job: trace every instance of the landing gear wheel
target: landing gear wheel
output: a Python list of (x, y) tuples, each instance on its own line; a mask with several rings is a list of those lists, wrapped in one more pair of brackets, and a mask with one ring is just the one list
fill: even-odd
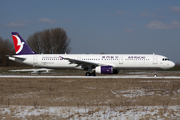
[(157, 77), (157, 74), (154, 74), (154, 77)]
[(155, 70), (154, 71), (154, 77), (157, 77), (157, 74)]
[(96, 76), (96, 74), (95, 73), (91, 73), (91, 76)]
[(92, 73), (88, 72), (84, 75), (87, 76), (91, 76), (91, 74)]

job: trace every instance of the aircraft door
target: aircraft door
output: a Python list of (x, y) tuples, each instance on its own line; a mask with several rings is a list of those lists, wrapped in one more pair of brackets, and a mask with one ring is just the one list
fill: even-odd
[(81, 60), (81, 57), (77, 57), (77, 60)]
[(120, 56), (119, 59), (119, 64), (123, 64), (123, 57)]
[(34, 66), (36, 64), (38, 64), (38, 56), (33, 56), (33, 62)]
[(156, 55), (153, 55), (153, 64), (157, 64), (158, 59)]

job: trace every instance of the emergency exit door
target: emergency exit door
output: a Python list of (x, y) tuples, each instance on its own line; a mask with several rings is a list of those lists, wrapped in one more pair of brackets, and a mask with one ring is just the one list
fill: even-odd
[(123, 57), (120, 56), (119, 59), (119, 64), (123, 64)]
[(36, 64), (38, 64), (38, 56), (34, 56), (33, 58), (33, 62), (34, 66)]

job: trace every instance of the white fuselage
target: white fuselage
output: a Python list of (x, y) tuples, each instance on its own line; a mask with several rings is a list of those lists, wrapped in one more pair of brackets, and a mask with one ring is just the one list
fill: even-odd
[[(30, 55), (14, 55), (13, 57), (9, 57), (10, 60), (13, 60), (22, 63), (34, 66), (46, 68), (61, 69), (83, 69), (81, 65), (74, 64), (69, 62), (67, 59), (62, 59), (65, 58), (69, 58), (77, 60), (84, 61), (91, 63), (96, 63), (100, 66), (106, 65), (113, 66), (114, 69), (119, 70), (123, 70), (127, 69), (132, 70), (139, 70), (148, 69), (152, 70), (163, 69), (168, 69), (174, 67), (175, 64), (171, 61), (168, 60), (165, 56), (152, 54), (32, 54)], [(17, 58), (23, 58), (21, 59), (15, 59)]]

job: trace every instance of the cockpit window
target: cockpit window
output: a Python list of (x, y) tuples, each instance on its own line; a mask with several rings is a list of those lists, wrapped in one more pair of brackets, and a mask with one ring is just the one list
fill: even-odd
[(169, 61), (169, 59), (167, 58), (163, 58), (162, 61)]

